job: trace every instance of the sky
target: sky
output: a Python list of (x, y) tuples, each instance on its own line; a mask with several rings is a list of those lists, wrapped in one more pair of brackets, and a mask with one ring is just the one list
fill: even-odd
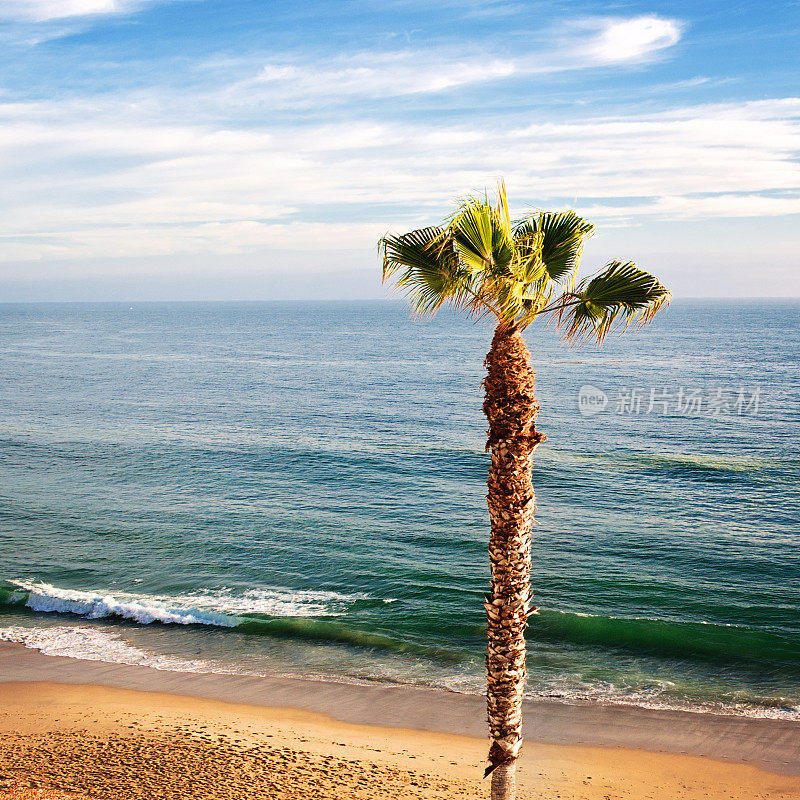
[(376, 243), (381, 236), (439, 222), (463, 196), (490, 188), (503, 175), (515, 214), (572, 208), (597, 225), (584, 254), (584, 272), (591, 273), (611, 259), (634, 260), (660, 277), (678, 297), (800, 296), (800, 1), (623, 2), (482, 0), (306, 0), (0, 0), (0, 301), (59, 300), (329, 299), (382, 297)]

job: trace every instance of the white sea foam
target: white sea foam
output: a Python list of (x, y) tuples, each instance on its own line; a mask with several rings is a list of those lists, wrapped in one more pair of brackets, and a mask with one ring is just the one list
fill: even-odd
[(763, 706), (753, 702), (741, 702), (737, 703), (682, 699), (676, 696), (662, 695), (656, 690), (649, 691), (645, 690), (638, 691), (623, 687), (610, 687), (606, 690), (586, 688), (568, 688), (558, 691), (552, 691), (536, 687), (527, 691), (525, 697), (534, 700), (553, 700), (566, 704), (591, 704), (625, 706), (658, 710), (689, 711), (699, 713), (709, 713), (722, 716), (742, 716), (763, 719), (776, 719), (800, 722), (800, 708), (792, 706), (778, 707)]
[(11, 626), (0, 630), (0, 640), (17, 643), (50, 656), (70, 657), (86, 660), (150, 667), (163, 670), (186, 672), (202, 672), (219, 671), (204, 661), (183, 659), (144, 651), (125, 642), (116, 634), (108, 630), (90, 627), (33, 627)]
[(231, 589), (205, 590), (173, 596), (69, 590), (38, 582), (17, 581), (11, 582), (28, 594), (25, 605), (35, 611), (75, 614), (90, 619), (115, 617), (145, 624), (155, 622), (186, 625), (197, 624), (221, 627), (235, 627), (240, 621), (239, 614), (262, 614), (279, 617), (339, 616), (352, 601), (366, 598), (366, 595), (347, 595), (331, 591), (295, 590), (280, 588), (255, 588), (238, 592)]
[[(387, 664), (384, 674), (378, 664), (370, 664), (368, 679), (360, 670), (352, 672), (342, 663), (343, 672), (332, 673), (327, 669), (312, 669), (299, 672), (271, 668), (253, 670), (213, 661), (185, 658), (143, 650), (126, 642), (112, 629), (76, 625), (44, 627), (12, 626), (0, 629), (0, 641), (14, 642), (48, 655), (152, 668), (176, 672), (207, 673), (302, 678), (358, 685), (374, 685), (376, 679), (391, 684), (426, 686), (466, 694), (480, 694), (483, 690), (483, 676), (479, 674), (428, 674), (420, 662), (403, 662), (404, 669), (398, 672), (399, 663)], [(800, 721), (800, 708), (769, 708), (746, 702), (735, 704), (703, 702), (687, 702), (661, 695), (661, 690), (669, 688), (669, 682), (660, 682), (649, 690), (634, 691), (608, 684), (576, 686), (568, 675), (561, 681), (550, 681), (529, 687), (525, 698), (536, 700), (547, 700), (570, 704), (622, 705), (660, 710), (684, 710), (722, 715)]]
[(329, 591), (301, 590), (292, 590), (280, 588), (257, 588), (239, 592), (226, 588), (215, 590), (204, 590), (175, 597), (176, 602), (230, 614), (264, 614), (272, 616), (289, 617), (339, 616), (354, 600), (367, 599), (366, 595), (360, 594), (350, 595)]

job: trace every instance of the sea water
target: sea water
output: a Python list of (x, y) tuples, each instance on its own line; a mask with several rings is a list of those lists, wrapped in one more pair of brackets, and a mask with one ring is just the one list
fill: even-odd
[[(185, 671), (301, 676), (343, 681), (425, 685), (475, 693), (482, 691), (485, 625), (481, 598), (488, 585), (485, 428), (481, 384), (492, 327), (445, 312), (429, 322), (412, 321), (401, 303), (354, 303), (0, 304), (0, 637), (47, 653)], [(539, 428), (549, 436), (533, 458), (538, 510), (531, 579), (540, 613), (529, 625), (528, 696), (800, 719), (800, 308), (796, 301), (677, 301), (647, 329), (610, 338), (603, 347), (566, 348), (552, 327), (537, 323), (525, 333), (537, 373)]]

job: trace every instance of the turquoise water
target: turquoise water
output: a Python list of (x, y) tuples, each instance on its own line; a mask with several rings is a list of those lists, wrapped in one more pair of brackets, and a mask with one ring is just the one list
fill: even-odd
[[(446, 313), (429, 323), (411, 322), (399, 303), (0, 305), (0, 637), (53, 653), (176, 669), (421, 684), (481, 692), (483, 633), (482, 594), (487, 584), (484, 430), (480, 385), (491, 329)], [(534, 471), (538, 502), (533, 581), (540, 614), (529, 629), (529, 695), (800, 718), (800, 303), (676, 301), (649, 329), (596, 348), (566, 349), (544, 325), (528, 331), (541, 406), (539, 426), (550, 438), (536, 453)], [(587, 384), (609, 397), (605, 411), (585, 417), (579, 409), (579, 390)], [(693, 390), (708, 404), (720, 388), (726, 405), (718, 414), (694, 413), (684, 402)]]

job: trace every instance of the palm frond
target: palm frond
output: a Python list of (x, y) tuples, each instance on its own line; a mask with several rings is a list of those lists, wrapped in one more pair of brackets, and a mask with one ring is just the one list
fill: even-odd
[(513, 232), (509, 208), (505, 183), (502, 178), (498, 180), (497, 189), (497, 204), (496, 211), (508, 239), (513, 238)]
[(381, 240), (379, 247), (383, 257), (383, 282), (393, 277), (397, 287), (407, 296), (415, 312), (420, 315), (433, 315), (446, 301), (458, 308), (469, 308), (475, 297), (471, 288), (472, 276), (459, 262), (449, 230), (431, 226), (397, 236), (388, 235)]
[(622, 263), (614, 260), (600, 273), (590, 279), (586, 279), (572, 292), (565, 293), (556, 303), (555, 310), (565, 339), (571, 341), (581, 338), (595, 339), (599, 344), (618, 323), (624, 329), (634, 323), (640, 327), (650, 322), (658, 310), (670, 302), (672, 295), (653, 275), (637, 267), (633, 262)]
[(540, 231), (516, 237), (514, 241), (515, 249), (515, 258), (512, 263), (511, 270), (515, 278), (527, 284), (540, 282), (549, 277), (547, 272), (546, 265), (541, 256), (542, 248), (544, 241), (544, 234)]
[(504, 182), (499, 180), (497, 187), (496, 201), (490, 202), (489, 195), (465, 198), (443, 225), (423, 228), (401, 235), (388, 235), (380, 241), (384, 282), (391, 280), (407, 295), (416, 315), (433, 315), (445, 302), (476, 316), (495, 315), (502, 325), (518, 329), (526, 327), (538, 316), (553, 314), (568, 341), (585, 335), (601, 341), (615, 325), (646, 324), (672, 297), (657, 279), (630, 263), (612, 262), (600, 273), (574, 286), (585, 239), (592, 233), (593, 226), (573, 212), (541, 212), (512, 223)]
[(545, 212), (525, 218), (516, 223), (514, 230), (514, 237), (519, 247), (525, 249), (534, 234), (542, 234), (540, 257), (551, 280), (562, 283), (569, 283), (579, 264), (584, 242), (593, 230), (594, 226), (571, 211), (564, 212)]
[(485, 201), (473, 200), (465, 201), (458, 214), (454, 217), (450, 226), (459, 257), (466, 268), (473, 272), (502, 272), (508, 268), (514, 253), (510, 227), (504, 223), (502, 212)]

